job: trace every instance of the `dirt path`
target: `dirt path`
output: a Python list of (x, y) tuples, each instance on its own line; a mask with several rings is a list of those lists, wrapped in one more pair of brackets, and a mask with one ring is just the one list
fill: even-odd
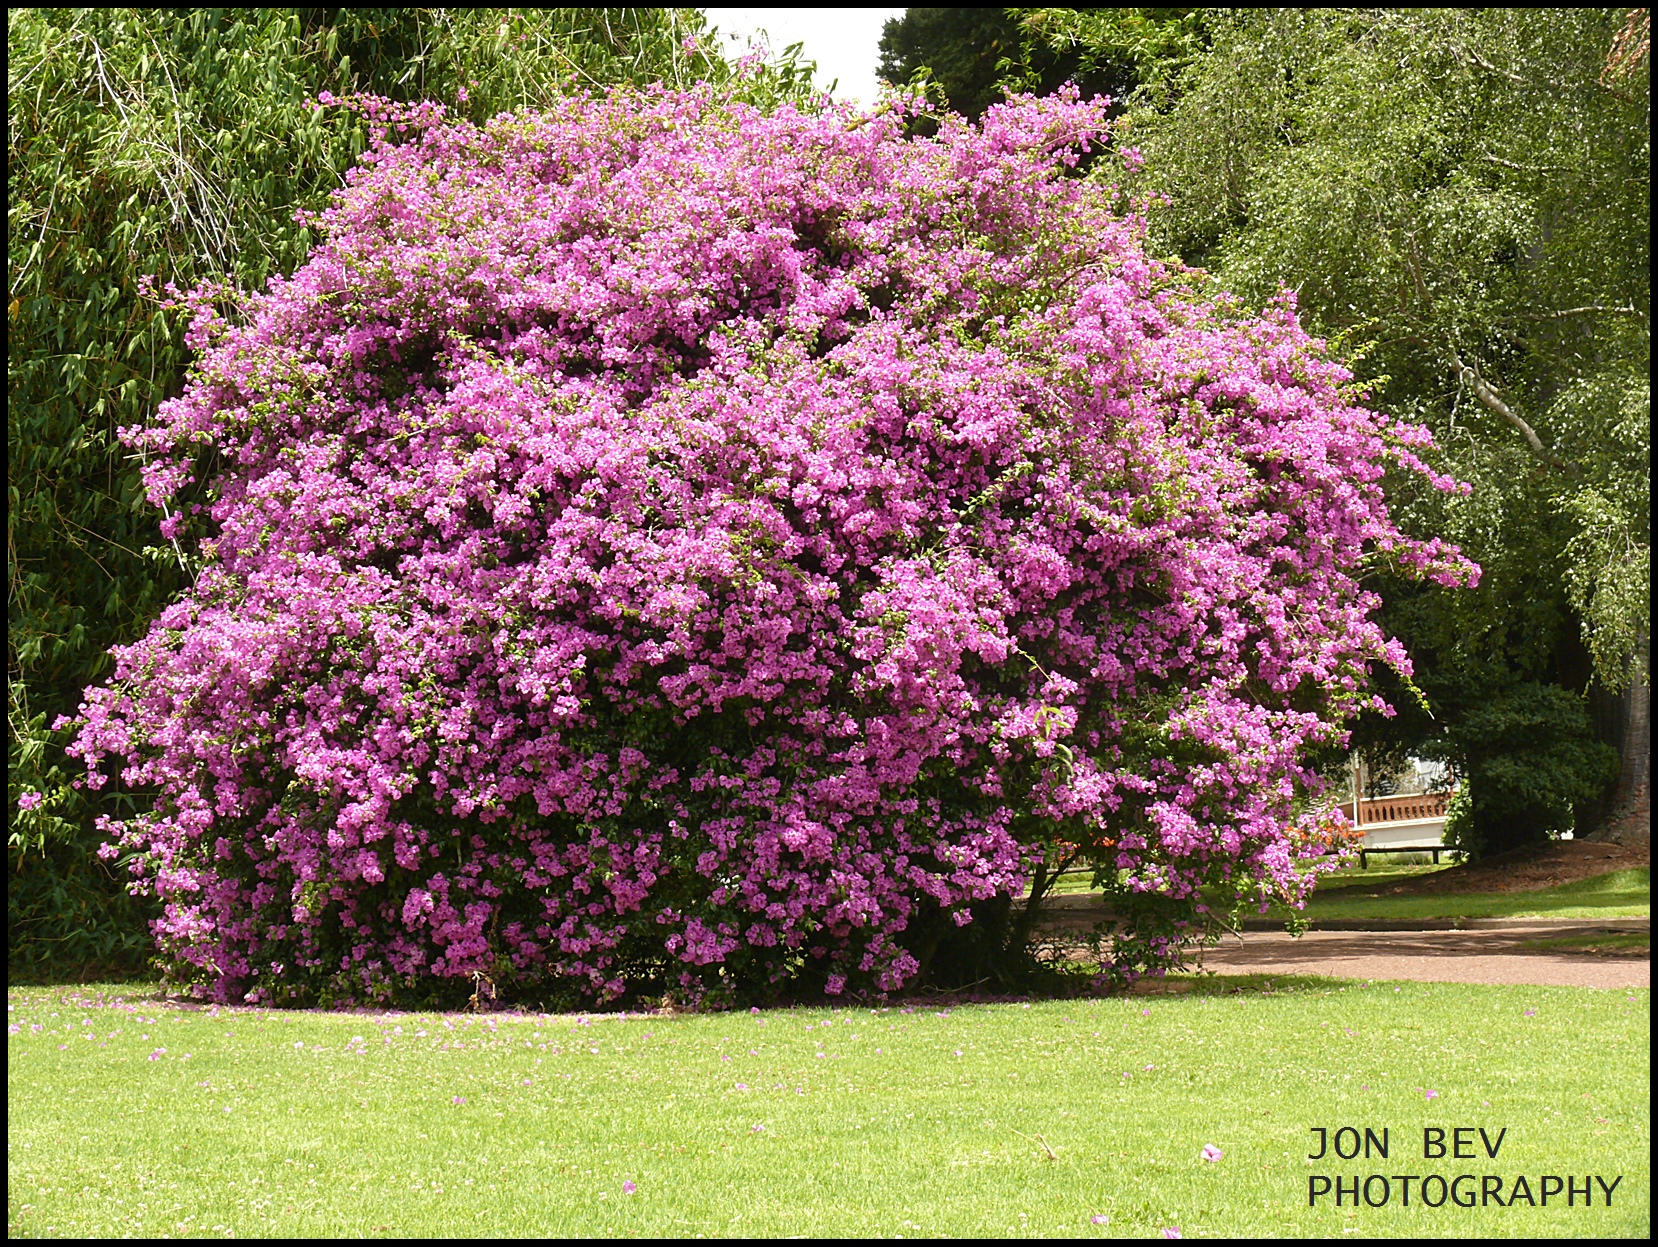
[(1612, 988), (1650, 987), (1650, 955), (1606, 956), (1527, 947), (1528, 942), (1590, 935), (1615, 927), (1625, 930), (1650, 930), (1650, 924), (1553, 921), (1491, 929), (1451, 931), (1311, 931), (1294, 940), (1284, 932), (1251, 932), (1205, 951), (1204, 968), (1220, 973), (1310, 974), (1359, 979)]

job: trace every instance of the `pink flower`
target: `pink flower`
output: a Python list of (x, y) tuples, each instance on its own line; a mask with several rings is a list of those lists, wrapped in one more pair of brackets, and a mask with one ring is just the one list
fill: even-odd
[(1211, 1162), (1216, 1162), (1223, 1158), (1224, 1153), (1218, 1146), (1211, 1144), (1205, 1144), (1202, 1149), (1200, 1155), (1203, 1160)]
[(763, 1124), (755, 1124), (752, 1128), (752, 1132), (757, 1133), (765, 1132), (766, 1128)]
[(1109, 1220), (1108, 1216), (1104, 1214), (1095, 1214), (1090, 1217), (1091, 1224), (1100, 1225), (1108, 1224)]
[(630, 1195), (636, 1192), (637, 1188), (635, 1183), (630, 1179), (626, 1179), (622, 1184), (622, 1192), (626, 1195)]
[(22, 811), (28, 811), (36, 808), (43, 802), (43, 795), (36, 791), (26, 791), (18, 798), (18, 808)]
[(1431, 1089), (1427, 1089), (1424, 1093), (1425, 1099), (1428, 1100), (1439, 1098), (1440, 1094), (1437, 1090)]
[(1169, 1239), (1178, 1239), (1183, 1237), (1180, 1228), (1175, 1225), (1170, 1227), (1164, 1227), (1160, 1232), (1162, 1238)]

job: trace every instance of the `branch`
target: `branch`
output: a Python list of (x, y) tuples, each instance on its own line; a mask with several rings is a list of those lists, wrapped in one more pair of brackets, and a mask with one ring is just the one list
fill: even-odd
[(1557, 320), (1581, 315), (1598, 314), (1626, 315), (1646, 319), (1647, 314), (1634, 306), (1614, 306), (1594, 304), (1548, 312), (1521, 314), (1522, 319), (1537, 320)]
[(1521, 432), (1534, 452), (1547, 463), (1574, 478), (1579, 470), (1576, 464), (1569, 462), (1545, 447), (1533, 427), (1507, 405), (1486, 382), (1453, 351), (1451, 359), (1460, 381), (1469, 386), (1485, 406), (1502, 417)]
[(1420, 272), (1420, 261), (1414, 232), (1407, 232), (1405, 236), (1406, 244), (1406, 260), (1419, 296), (1427, 308), (1433, 309), (1433, 301)]
[[(1530, 79), (1514, 72), (1500, 67), (1488, 61), (1470, 48), (1461, 48), (1453, 45), (1452, 50), (1465, 58), (1469, 64), (1518, 85), (1538, 89), (1544, 89), (1563, 94), (1585, 84), (1573, 84), (1549, 78)], [(1634, 102), (1628, 96), (1618, 95), (1628, 102)], [(1609, 93), (1619, 95), (1607, 87)]]
[(1520, 85), (1532, 85), (1527, 79), (1511, 71), (1502, 69), (1487, 61), (1471, 48), (1459, 49), (1471, 64), (1486, 71), (1500, 76)]
[(1563, 173), (1572, 171), (1571, 167), (1563, 165), (1532, 165), (1522, 164), (1498, 157), (1486, 152), (1482, 152), (1479, 159), (1513, 170), (1534, 173)]

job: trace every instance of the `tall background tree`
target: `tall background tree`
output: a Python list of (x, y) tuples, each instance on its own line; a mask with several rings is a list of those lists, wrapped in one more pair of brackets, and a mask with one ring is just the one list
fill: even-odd
[(1649, 749), (1649, 66), (1645, 9), (1217, 10), (1148, 40), (1152, 10), (1018, 10), (1027, 49), (1091, 64), (1139, 47), (1139, 82), (1119, 129), (1119, 145), (1138, 154), (1109, 172), (1143, 195), (1156, 242), (1253, 302), (1292, 286), (1308, 327), (1343, 342), (1379, 403), (1436, 431), (1440, 466), (1475, 486), (1469, 497), (1448, 497), (1398, 481), (1409, 524), (1456, 539), (1486, 570), (1479, 592), (1452, 594), (1379, 576), (1387, 625), (1410, 649), (1427, 706), (1394, 688), (1397, 717), (1363, 722), (1357, 740), (1372, 753), (1446, 758), (1464, 778), (1451, 834), (1475, 852), (1498, 852), (1572, 829), (1644, 835)]
[[(1152, 73), (1178, 61), (1183, 53), (1197, 44), (1200, 17), (1193, 9), (1110, 10), (1103, 20), (1069, 10), (1061, 23), (1066, 33), (1050, 41), (1039, 37), (1046, 19), (1027, 10), (991, 8), (911, 8), (885, 24), (879, 46), (879, 75), (898, 87), (925, 80), (935, 85), (950, 109), (974, 120), (1001, 98), (1010, 80), (1036, 95), (1050, 94), (1065, 82), (1074, 82), (1086, 98), (1105, 94), (1119, 105)], [(1088, 37), (1072, 37), (1085, 26)]]
[(1039, 10), (1012, 8), (911, 8), (883, 25), (878, 74), (891, 85), (904, 86), (921, 79), (935, 85), (950, 109), (974, 120), (1012, 89), (1047, 95), (1066, 82), (1074, 82), (1086, 98), (1099, 94), (1110, 96), (1119, 111), (1128, 97), (1147, 82), (1170, 74), (1204, 47), (1204, 11), (1188, 8), (1077, 10)]
[[(321, 207), (367, 142), (357, 115), (306, 107), (322, 91), (446, 101), (479, 118), (609, 83), (727, 81), (735, 71), (715, 54), (700, 12), (687, 9), (422, 10), (408, 9), (12, 9), (8, 15), (9, 342), (8, 363), (8, 936), (10, 969), (109, 971), (141, 965), (151, 945), (143, 910), (94, 856), (99, 816), (124, 814), (131, 797), (76, 788), (54, 722), (77, 708), (84, 686), (109, 670), (108, 647), (134, 639), (193, 574), (184, 552), (161, 539), (132, 462), (114, 436), (181, 388), (186, 360), (181, 317), (140, 294), (140, 279), (250, 289), (303, 263), (313, 237), (294, 212)], [(745, 71), (742, 93), (759, 104), (807, 97), (812, 67), (787, 58)]]

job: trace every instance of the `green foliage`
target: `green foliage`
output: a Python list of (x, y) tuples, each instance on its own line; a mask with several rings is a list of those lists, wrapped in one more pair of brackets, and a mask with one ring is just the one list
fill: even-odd
[(1207, 10), (1192, 8), (1030, 8), (1005, 10), (1019, 23), (1024, 89), (1040, 90), (1052, 72), (1030, 73), (1051, 58), (1072, 69), (1080, 85), (1085, 77), (1103, 75), (1123, 88), (1112, 93), (1120, 99), (1135, 89), (1158, 96), (1167, 91), (1168, 83), (1209, 46)]
[[(1048, 95), (1068, 80), (1076, 83), (1086, 99), (1100, 93), (1121, 101), (1136, 86), (1136, 61), (1130, 51), (1114, 46), (1105, 49), (1076, 40), (1056, 38), (1053, 44), (1028, 39), (1016, 10), (988, 8), (911, 8), (885, 24), (880, 44), (879, 76), (893, 85), (904, 86), (918, 80), (931, 81), (943, 90), (949, 109), (975, 120), (992, 104), (1002, 100), (1006, 88)], [(1185, 10), (1145, 10), (1175, 13)]]
[[(1646, 375), (1609, 369), (1564, 388), (1553, 408), (1580, 448), (1579, 461), (1589, 464), (1586, 483), (1562, 497), (1559, 504), (1574, 526), (1564, 550), (1565, 591), (1569, 602), (1589, 623), (1587, 640), (1597, 672), (1612, 673), (1607, 685), (1617, 687), (1630, 659), (1644, 644), (1650, 618), (1650, 562), (1649, 509), (1650, 382)], [(1604, 434), (1590, 436), (1604, 422)]]
[(1500, 852), (1553, 837), (1578, 825), (1576, 810), (1595, 801), (1617, 775), (1617, 752), (1596, 739), (1583, 698), (1556, 685), (1525, 682), (1512, 685), (1462, 714), (1454, 740), (1462, 786), (1446, 821), (1446, 843), (1476, 856)]
[(949, 108), (973, 119), (1000, 98), (998, 60), (1018, 50), (1020, 37), (1015, 22), (999, 9), (908, 8), (902, 16), (886, 21), (880, 42), (879, 76), (894, 86), (908, 85), (920, 75), (933, 81), (944, 91)]
[(151, 906), (125, 891), (126, 870), (100, 861), (95, 854), (100, 835), (71, 825), (67, 834), (49, 839), (41, 851), (19, 852), (15, 847), (8, 887), (9, 979), (14, 982), (43, 982), (130, 977), (147, 971), (155, 948), (147, 922)]
[(136, 470), (114, 436), (181, 388), (186, 357), (180, 316), (139, 295), (141, 277), (188, 287), (212, 278), (231, 290), (256, 288), (302, 263), (314, 239), (293, 214), (320, 208), (367, 144), (358, 115), (307, 106), (322, 90), (457, 102), (474, 118), (548, 102), (564, 92), (619, 82), (728, 82), (739, 96), (764, 106), (808, 99), (811, 66), (790, 57), (752, 69), (741, 80), (714, 52), (699, 12), (685, 9), (162, 9), (15, 9), (8, 12), (9, 347), (8, 360), (8, 665), (9, 939), (12, 965), (130, 957), (149, 941), (114, 877), (90, 860), (98, 815), (122, 815), (144, 795), (106, 790), (96, 796), (73, 787), (52, 723), (79, 705), (82, 688), (109, 671), (109, 646), (133, 640), (193, 573), (180, 548), (160, 540)]
[(1471, 846), (1477, 842), (1478, 838), (1473, 819), (1473, 796), (1471, 787), (1465, 783), (1456, 790), (1447, 806), (1443, 835), (1443, 842), (1448, 846), (1460, 848), (1471, 853)]

